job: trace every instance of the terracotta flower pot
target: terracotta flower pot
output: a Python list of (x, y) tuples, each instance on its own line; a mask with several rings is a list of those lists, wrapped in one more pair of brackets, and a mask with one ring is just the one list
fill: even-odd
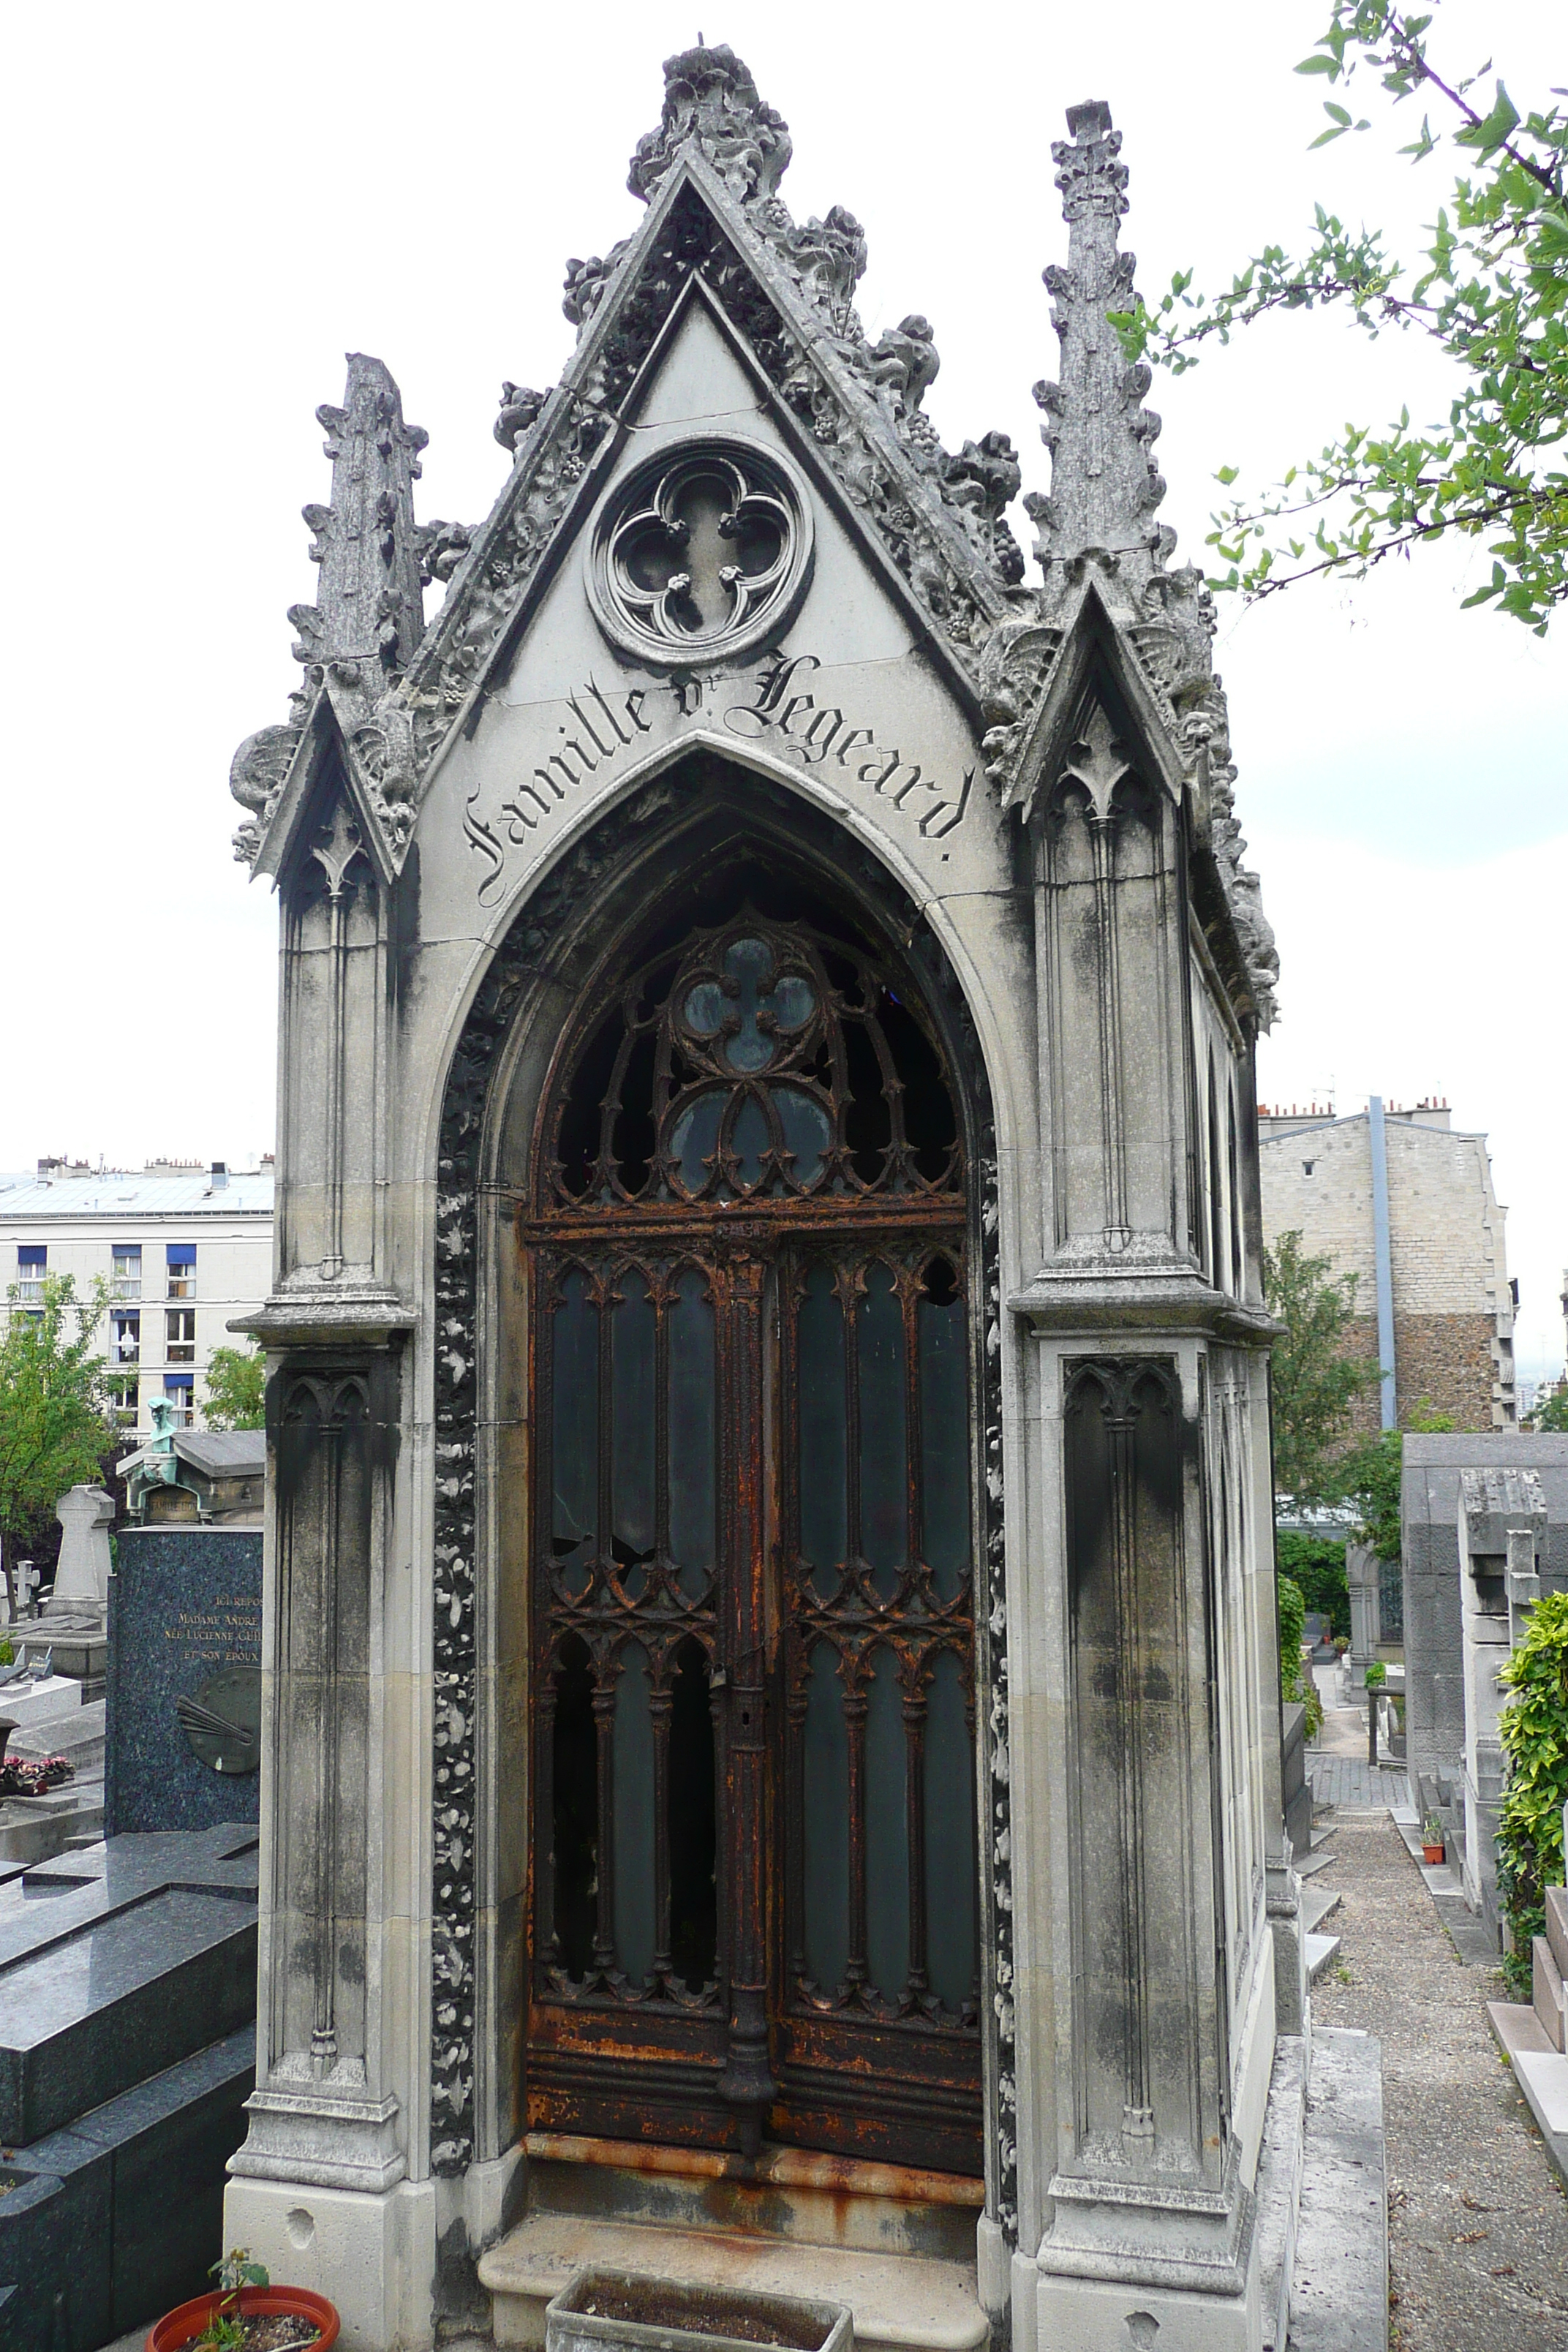
[(218, 2306), (227, 2304), (242, 2316), (287, 2315), (315, 2325), (321, 2334), (310, 2352), (325, 2352), (339, 2340), (340, 2322), (336, 2309), (326, 2298), (304, 2289), (277, 2286), (241, 2289), (235, 2301), (220, 2293), (207, 2294), (179, 2305), (155, 2323), (147, 2338), (147, 2352), (181, 2352), (202, 2335)]
[(1425, 1843), (1423, 1846), (1424, 1860), (1426, 1864), (1435, 1865), (1443, 1864), (1446, 1849), (1442, 1843)]

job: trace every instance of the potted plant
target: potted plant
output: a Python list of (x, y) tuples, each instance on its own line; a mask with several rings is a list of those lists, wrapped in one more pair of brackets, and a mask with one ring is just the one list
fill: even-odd
[(301, 2288), (272, 2287), (266, 2268), (251, 2261), (247, 2249), (236, 2249), (211, 2269), (218, 2283), (216, 2291), (184, 2303), (157, 2321), (147, 2339), (147, 2352), (325, 2352), (339, 2340), (340, 2320), (334, 2306), (324, 2297)]
[(1430, 1812), (1426, 1818), (1423, 1832), (1423, 1853), (1425, 1862), (1432, 1866), (1444, 1863), (1446, 1848), (1443, 1827), (1439, 1816)]
[(1336, 1657), (1342, 1660), (1352, 1645), (1347, 1635), (1341, 1634), (1333, 1637), (1332, 1645)]

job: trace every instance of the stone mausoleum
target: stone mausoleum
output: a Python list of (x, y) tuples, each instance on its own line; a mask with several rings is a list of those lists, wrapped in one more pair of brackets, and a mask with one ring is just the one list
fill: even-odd
[(251, 1318), (269, 1359), (258, 2078), (229, 2189), (225, 2239), (340, 2303), (351, 2347), (426, 2347), (443, 2324), (540, 2343), (544, 2301), (590, 2259), (692, 2283), (773, 2286), (849, 2303), (865, 2345), (1251, 2347), (1283, 2343), (1304, 2101), (1302, 1965), (1282, 1822), (1254, 1055), (1277, 964), (1233, 811), (1233, 768), (1201, 574), (1172, 566), (1144, 369), (1126, 364), (1106, 315), (1132, 299), (1120, 141), (1103, 104), (1078, 106), (1055, 152), (1068, 255), (1047, 272), (1060, 361), (1037, 392), (1053, 466), (1029, 569), (1006, 519), (1021, 470), (1004, 435), (945, 449), (921, 407), (939, 357), (921, 317), (869, 341), (853, 307), (867, 247), (848, 211), (797, 225), (777, 194), (790, 136), (728, 48), (670, 59), (661, 120), (633, 157), (634, 231), (567, 279), (577, 348), (552, 390), (506, 385), (497, 431), (512, 469), (481, 526), (416, 520), (421, 445), (384, 366), (357, 354), (327, 427), (331, 501), (309, 508), (319, 593), (292, 613), (304, 676), (291, 712), (236, 755), (241, 853), (279, 891), (283, 957), (276, 1286)]

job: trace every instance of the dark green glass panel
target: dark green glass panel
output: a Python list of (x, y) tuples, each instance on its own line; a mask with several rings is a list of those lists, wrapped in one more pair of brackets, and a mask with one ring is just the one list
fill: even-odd
[(642, 1985), (651, 1974), (656, 1929), (654, 1890), (654, 1747), (647, 1653), (638, 1643), (630, 1643), (620, 1653), (620, 1671), (615, 1692), (613, 1806), (615, 1831), (614, 1881), (615, 1936), (618, 1966), (634, 1985)]
[(753, 1097), (748, 1097), (739, 1107), (730, 1132), (730, 1145), (738, 1163), (737, 1182), (748, 1192), (760, 1181), (763, 1174), (763, 1154), (770, 1149), (772, 1139), (766, 1117), (761, 1106)]
[(556, 1956), (569, 1977), (580, 1980), (588, 1971), (596, 1928), (597, 1757), (591, 1668), (586, 1646), (574, 1635), (563, 1643), (556, 1670), (552, 1772), (554, 1798), (552, 1842), (553, 1914)]
[(884, 1601), (893, 1598), (900, 1570), (907, 1564), (908, 1513), (904, 1331), (901, 1307), (891, 1270), (879, 1261), (868, 1267), (865, 1292), (859, 1303), (859, 1351), (861, 1551), (873, 1569), (873, 1584)]
[(676, 1973), (694, 1993), (714, 1979), (716, 1969), (716, 1802), (713, 1729), (707, 1660), (698, 1642), (687, 1641), (679, 1654), (673, 1684), (668, 1740), (668, 1831), (671, 1960)]
[(693, 1599), (701, 1594), (715, 1559), (715, 1439), (716, 1397), (713, 1312), (702, 1270), (689, 1266), (679, 1276), (668, 1312), (668, 1460), (669, 1542), (682, 1591)]
[(804, 1942), (807, 1975), (823, 1992), (832, 1994), (843, 1984), (848, 1958), (848, 1746), (837, 1653), (824, 1642), (815, 1648), (809, 1663), (804, 1746)]
[(773, 1089), (773, 1099), (780, 1122), (785, 1147), (794, 1155), (791, 1171), (795, 1182), (805, 1188), (816, 1183), (821, 1173), (824, 1157), (832, 1140), (831, 1123), (824, 1108), (810, 1095), (784, 1084)]
[(698, 1097), (677, 1118), (670, 1137), (670, 1152), (678, 1163), (681, 1184), (692, 1194), (699, 1193), (709, 1181), (726, 1097), (716, 1089)]
[(889, 2000), (897, 1998), (907, 1984), (910, 1965), (909, 1911), (910, 1886), (907, 1801), (907, 1742), (902, 1717), (902, 1701), (893, 1652), (879, 1647), (868, 1695), (865, 1743), (867, 1964), (870, 1981)]
[(830, 1268), (817, 1265), (810, 1269), (798, 1314), (799, 1522), (802, 1554), (814, 1569), (816, 1588), (826, 1598), (837, 1583), (835, 1572), (847, 1555), (845, 1339), (842, 1309)]
[(646, 1563), (654, 1547), (657, 1343), (655, 1309), (641, 1273), (633, 1266), (619, 1274), (616, 1286), (622, 1294), (612, 1308), (613, 1465), (611, 1552), (626, 1590), (635, 1596), (646, 1583)]
[(562, 1284), (562, 1301), (553, 1317), (552, 1412), (552, 1551), (564, 1582), (575, 1593), (585, 1588), (595, 1536), (596, 1498), (598, 1318), (585, 1274), (575, 1268), (567, 1273)]
[(936, 1658), (928, 1696), (924, 1766), (928, 1981), (947, 2006), (955, 2010), (975, 1994), (975, 1872), (973, 1756), (958, 1659), (951, 1650), (942, 1650)]
[(923, 1555), (941, 1599), (954, 1598), (968, 1574), (971, 1536), (965, 1328), (964, 1308), (946, 1261), (937, 1260), (927, 1272), (924, 1292), (916, 1308), (920, 1362)]

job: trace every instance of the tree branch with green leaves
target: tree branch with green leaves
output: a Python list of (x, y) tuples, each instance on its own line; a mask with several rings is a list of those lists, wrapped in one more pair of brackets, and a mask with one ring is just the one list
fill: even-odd
[[(1458, 381), (1447, 421), (1414, 427), (1408, 408), (1381, 432), (1352, 423), (1258, 499), (1235, 499), (1215, 515), (1207, 541), (1226, 567), (1210, 583), (1256, 600), (1325, 572), (1360, 577), (1390, 556), (1447, 537), (1485, 540), (1493, 560), (1489, 581), (1464, 600), (1467, 606), (1493, 602), (1541, 635), (1568, 593), (1568, 476), (1559, 454), (1568, 428), (1568, 115), (1560, 105), (1521, 115), (1500, 78), (1485, 108), (1475, 100), (1491, 61), (1460, 79), (1440, 74), (1426, 48), (1436, 10), (1418, 16), (1387, 0), (1334, 0), (1330, 26), (1297, 71), (1346, 89), (1360, 76), (1374, 75), (1395, 106), (1420, 96), (1428, 102), (1418, 137), (1399, 151), (1419, 163), (1447, 144), (1472, 168), (1456, 180), (1416, 264), (1389, 257), (1378, 231), (1353, 232), (1319, 205), (1311, 244), (1300, 257), (1268, 244), (1220, 294), (1193, 291), (1193, 270), (1178, 271), (1157, 305), (1111, 315), (1130, 362), (1146, 357), (1179, 373), (1197, 363), (1203, 346), (1275, 313), (1340, 308), (1372, 337), (1394, 329), (1424, 334), (1455, 364)], [(1328, 122), (1312, 147), (1373, 127), (1336, 100), (1324, 100)], [(1226, 465), (1217, 478), (1229, 489), (1239, 469)]]

